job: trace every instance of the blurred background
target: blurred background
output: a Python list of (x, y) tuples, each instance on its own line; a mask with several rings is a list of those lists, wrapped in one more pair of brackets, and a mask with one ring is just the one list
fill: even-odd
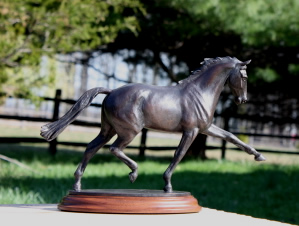
[[(163, 86), (175, 84), (199, 67), (204, 58), (211, 58), (227, 56), (234, 56), (242, 61), (253, 60), (248, 67), (249, 82), (248, 93), (250, 102), (237, 108), (232, 101), (230, 91), (224, 90), (215, 114), (215, 123), (226, 129), (239, 134), (240, 138), (254, 145), (274, 145), (275, 149), (298, 152), (298, 127), (299, 41), (298, 37), (299, 29), (299, 2), (294, 0), (272, 4), (269, 0), (231, 1), (212, 0), (208, 1), (194, 0), (183, 1), (179, 0), (145, 1), (129, 0), (101, 1), (95, 0), (81, 1), (30, 0), (26, 1), (1, 1), (0, 6), (1, 18), (0, 35), (0, 91), (1, 99), (0, 114), (6, 119), (13, 119), (4, 115), (36, 117), (51, 119), (63, 115), (70, 105), (62, 103), (57, 113), (53, 115), (55, 101), (45, 99), (55, 97), (55, 93), (62, 99), (78, 99), (84, 91), (94, 87), (101, 86), (113, 89), (132, 82), (146, 83)], [(100, 109), (90, 108), (81, 116), (82, 120), (99, 123)], [(194, 154), (206, 158), (203, 145), (206, 141), (205, 136), (199, 136), (192, 148)], [(94, 103), (101, 103), (104, 96), (100, 95)]]
[[(298, 175), (299, 151), (298, 133), (299, 93), (299, 0), (278, 1), (264, 0), (141, 0), (111, 0), (107, 1), (91, 0), (82, 1), (78, 0), (1, 0), (0, 5), (0, 152), (2, 160), (23, 160), (29, 164), (28, 156), (22, 159), (18, 153), (22, 149), (22, 154), (29, 153), (35, 156), (32, 150), (43, 150), (57, 160), (58, 153), (67, 150), (84, 151), (84, 147), (98, 134), (100, 125), (100, 108), (104, 95), (99, 95), (94, 101), (94, 105), (85, 110), (67, 131), (49, 145), (39, 137), (39, 129), (41, 125), (61, 117), (82, 94), (86, 90), (99, 86), (113, 89), (129, 83), (144, 83), (162, 86), (177, 84), (179, 80), (188, 77), (192, 71), (200, 67), (200, 63), (206, 58), (231, 56), (243, 61), (252, 60), (248, 67), (248, 103), (238, 106), (234, 105), (229, 89), (224, 89), (215, 113), (214, 123), (221, 127), (234, 133), (241, 139), (263, 153), (274, 168), (278, 165), (291, 165), (295, 170), (292, 175), (293, 187), (298, 187)], [(199, 135), (188, 152), (189, 157), (195, 159), (227, 159), (233, 161), (252, 161), (253, 157), (241, 152), (234, 146), (213, 138)], [(171, 156), (180, 139), (178, 134), (169, 135), (144, 130), (130, 146), (128, 152), (139, 157), (150, 156)], [(294, 223), (299, 217), (295, 214), (288, 219), (281, 220)], [(291, 210), (299, 212), (298, 204), (292, 203)], [(6, 188), (15, 186), (14, 181), (6, 183)], [(270, 173), (271, 185), (274, 176)], [(5, 164), (0, 159), (0, 166)]]

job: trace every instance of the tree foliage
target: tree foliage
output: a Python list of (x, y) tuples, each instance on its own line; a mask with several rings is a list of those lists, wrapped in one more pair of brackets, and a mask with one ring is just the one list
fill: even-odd
[[(89, 0), (82, 1), (78, 0), (4, 0), (0, 2), (0, 91), (7, 91), (9, 94), (16, 93), (22, 96), (28, 96), (32, 87), (47, 83), (51, 83), (52, 79), (47, 76), (42, 78), (39, 74), (38, 69), (43, 55), (53, 56), (58, 53), (66, 53), (78, 51), (90, 51), (114, 41), (119, 31), (129, 30), (136, 35), (138, 28), (138, 22), (134, 14), (144, 10), (141, 4), (136, 0), (111, 0), (107, 1)], [(24, 68), (32, 70), (24, 75)], [(18, 73), (17, 79), (11, 79)]]
[(203, 18), (209, 21), (209, 23), (214, 26), (208, 28), (217, 31), (233, 32), (241, 36), (243, 43), (256, 46), (261, 45), (279, 45), (284, 44), (290, 46), (297, 46), (299, 42), (297, 38), (299, 34), (299, 20), (298, 16), (299, 10), (299, 2), (295, 0), (291, 0), (276, 2), (274, 5), (272, 0), (261, 0), (236, 1), (230, 0), (226, 1), (222, 0), (212, 0), (208, 1), (200, 0), (191, 0), (187, 1), (179, 0), (173, 0), (173, 6), (179, 9), (183, 9), (188, 12), (194, 17)]
[[(114, 53), (121, 49), (134, 49), (137, 53), (134, 60), (132, 56), (128, 61), (137, 63), (143, 61), (150, 65), (158, 64), (169, 76), (174, 82), (189, 74), (177, 72), (171, 67), (182, 62), (186, 64), (190, 70), (195, 69), (204, 57), (235, 56), (242, 60), (253, 59), (249, 69), (251, 84), (264, 90), (272, 84), (278, 84), (285, 88), (290, 80), (294, 83), (299, 81), (298, 71), (299, 35), (299, 1), (291, 0), (276, 2), (269, 0), (252, 0), (244, 1), (222, 0), (161, 0), (157, 1), (137, 0), (87, 0), (83, 1), (77, 0), (2, 0), (0, 6), (0, 81), (6, 92), (11, 93), (16, 92), (22, 95), (27, 95), (35, 84), (51, 83), (54, 78), (52, 74), (42, 76), (38, 69), (42, 56), (60, 53), (84, 52), (89, 54), (99, 50)], [(167, 54), (171, 60), (171, 64), (163, 61), (161, 57), (162, 52)], [(23, 73), (32, 75), (30, 82), (24, 83), (26, 78)], [(24, 71), (24, 68), (36, 69), (36, 73)], [(145, 50), (153, 52), (145, 57)]]
[[(143, 59), (151, 64), (156, 63), (160, 65), (173, 81), (180, 79), (181, 75), (174, 72), (170, 65), (166, 65), (160, 57), (161, 51), (176, 59), (172, 64), (177, 66), (181, 62), (185, 62), (188, 66), (189, 70), (193, 70), (199, 66), (204, 57), (234, 56), (242, 60), (253, 59), (248, 70), (251, 86), (258, 92), (284, 92), (295, 96), (297, 91), (291, 88), (289, 84), (299, 83), (299, 76), (296, 76), (299, 48), (299, 28), (299, 17), (295, 16), (299, 14), (299, 2), (295, 0), (290, 0), (273, 4), (270, 0), (261, 1), (257, 0), (240, 1), (224, 0), (212, 0), (208, 1), (200, 0), (172, 0), (148, 1), (144, 0), (143, 4), (148, 14), (138, 16), (141, 29), (137, 38), (127, 33), (121, 33), (116, 40), (108, 47), (111, 52), (124, 48), (134, 49), (141, 54), (135, 57), (135, 61)], [(146, 58), (142, 58), (143, 50), (150, 50), (154, 53)], [(185, 77), (190, 73), (186, 70)]]

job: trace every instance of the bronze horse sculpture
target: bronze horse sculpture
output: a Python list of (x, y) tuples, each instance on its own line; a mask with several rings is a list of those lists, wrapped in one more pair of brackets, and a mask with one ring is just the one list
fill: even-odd
[(112, 90), (100, 87), (91, 89), (85, 92), (66, 114), (58, 120), (41, 127), (41, 134), (46, 140), (50, 141), (57, 137), (71, 122), (73, 122), (80, 112), (87, 107), (98, 94), (107, 94), (102, 104), (101, 125), (101, 130), (99, 134), (87, 147), (82, 160), (74, 174), (75, 178), (74, 190), (78, 191), (81, 190), (81, 178), (88, 163), (98, 150), (106, 144), (113, 136), (117, 134), (117, 138), (114, 143), (110, 146), (110, 151), (128, 166), (132, 171), (129, 175), (130, 182), (134, 182), (138, 175), (138, 167), (137, 163), (124, 154), (123, 150), (143, 128), (151, 129), (168, 132), (178, 132), (182, 133), (182, 138), (175, 152), (173, 160), (163, 175), (165, 183), (164, 192), (172, 192), (171, 178), (174, 170), (185, 154), (195, 138), (200, 133), (223, 139), (234, 144), (249, 154), (254, 155), (256, 161), (263, 161), (266, 159), (262, 155), (253, 148), (244, 143), (232, 134), (212, 124), (212, 120), (219, 97), (226, 83), (235, 97), (236, 104), (246, 103), (247, 99), (247, 83), (246, 66), (251, 61), (242, 62), (235, 58), (228, 57), (220, 58), (218, 57), (213, 59), (207, 58), (201, 63), (202, 65), (199, 70), (194, 71), (189, 77), (181, 81), (175, 86), (170, 86), (162, 87), (143, 84), (131, 84)]

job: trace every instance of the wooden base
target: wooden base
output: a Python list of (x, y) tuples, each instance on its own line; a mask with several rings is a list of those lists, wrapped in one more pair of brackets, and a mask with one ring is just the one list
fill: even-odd
[(58, 209), (65, 211), (102, 213), (113, 213), (136, 214), (154, 214), (189, 213), (199, 212), (201, 208), (198, 204), (197, 200), (188, 192), (183, 192), (175, 191), (171, 193), (167, 193), (159, 190), (138, 190), (130, 189), (126, 190), (116, 189), (111, 190), (92, 190), (70, 191), (68, 195), (64, 197), (58, 207)]

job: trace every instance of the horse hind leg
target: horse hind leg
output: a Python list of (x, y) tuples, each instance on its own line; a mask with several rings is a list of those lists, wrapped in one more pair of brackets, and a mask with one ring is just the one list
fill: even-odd
[(134, 137), (138, 134), (134, 133), (127, 132), (127, 134), (122, 136), (119, 135), (117, 139), (115, 141), (111, 146), (110, 149), (111, 153), (123, 162), (132, 170), (129, 174), (129, 178), (132, 184), (137, 178), (138, 176), (138, 164), (127, 156), (125, 154), (123, 151), (123, 150), (134, 138)]
[(89, 161), (95, 155), (97, 151), (105, 145), (115, 134), (115, 132), (110, 131), (110, 133), (106, 134), (105, 134), (101, 131), (99, 135), (91, 142), (88, 144), (83, 156), (82, 160), (78, 166), (77, 169), (74, 174), (75, 178), (75, 182), (73, 186), (73, 189), (76, 191), (80, 191), (81, 189), (81, 179)]

